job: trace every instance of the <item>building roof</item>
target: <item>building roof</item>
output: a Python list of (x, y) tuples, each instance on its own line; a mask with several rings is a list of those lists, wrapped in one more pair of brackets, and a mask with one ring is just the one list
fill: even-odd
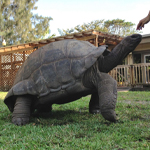
[(150, 34), (144, 34), (146, 35), (142, 35), (142, 39), (140, 43), (136, 48), (134, 51), (134, 52), (141, 51), (147, 51), (148, 50), (149, 52), (150, 48)]
[(24, 51), (33, 50), (33, 49), (38, 47), (38, 48), (43, 46), (49, 43), (58, 41), (66, 39), (75, 39), (84, 41), (88, 41), (96, 46), (103, 45), (114, 46), (118, 44), (123, 38), (124, 37), (120, 37), (122, 36), (107, 33), (101, 32), (94, 30), (89, 30), (81, 32), (80, 32), (67, 35), (63, 36), (60, 36), (52, 38), (40, 40), (22, 44), (8, 46), (4, 47), (0, 47), (0, 54), (6, 54), (15, 52)]
[(148, 37), (150, 37), (150, 34), (146, 34), (142, 35), (143, 38)]

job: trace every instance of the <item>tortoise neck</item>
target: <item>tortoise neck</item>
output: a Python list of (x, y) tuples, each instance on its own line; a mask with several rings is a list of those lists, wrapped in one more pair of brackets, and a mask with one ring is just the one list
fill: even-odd
[(96, 63), (87, 70), (84, 75), (82, 80), (83, 84), (86, 88), (93, 88), (97, 86), (97, 73), (99, 73), (98, 65), (98, 61), (96, 61)]
[(98, 67), (100, 72), (108, 73), (110, 71), (114, 68), (132, 51), (132, 49), (126, 47), (120, 43), (121, 44), (119, 44), (106, 56), (101, 55), (98, 59)]

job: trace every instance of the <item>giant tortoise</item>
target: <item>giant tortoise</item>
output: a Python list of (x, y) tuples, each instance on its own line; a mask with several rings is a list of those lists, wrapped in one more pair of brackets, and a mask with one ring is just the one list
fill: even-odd
[(12, 122), (17, 125), (24, 125), (29, 122), (29, 118), (32, 112), (36, 110), (40, 112), (46, 112), (51, 111), (53, 104), (62, 104), (74, 101), (84, 96), (91, 94), (91, 99), (89, 105), (89, 113), (101, 113), (103, 117), (107, 120), (114, 122), (116, 121), (115, 107), (117, 99), (117, 85), (115, 80), (110, 76), (107, 73), (112, 69), (119, 64), (121, 60), (125, 58), (128, 54), (134, 50), (141, 40), (141, 34), (135, 34), (125, 38), (110, 52), (108, 52), (106, 44), (97, 48), (88, 42), (84, 41), (80, 41), (72, 39), (55, 42), (46, 45), (33, 52), (27, 59), (21, 67), (17, 73), (14, 83), (12, 87), (9, 91), (4, 100), (10, 111), (13, 112), (12, 117)]

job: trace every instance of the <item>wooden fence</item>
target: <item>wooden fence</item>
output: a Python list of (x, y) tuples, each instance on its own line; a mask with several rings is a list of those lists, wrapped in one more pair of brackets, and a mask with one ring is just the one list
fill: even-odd
[[(120, 65), (115, 68), (108, 73), (117, 81), (119, 87), (124, 86), (130, 86), (141, 85), (150, 84), (150, 63), (141, 63), (143, 64), (125, 65)], [(0, 55), (0, 91), (7, 91), (12, 87), (16, 73), (23, 63), (27, 58), (34, 50), (29, 50), (31, 51), (26, 51), (18, 52), (7, 54)]]
[(120, 86), (131, 86), (133, 87), (137, 85), (146, 85), (150, 84), (150, 63), (141, 63), (141, 64), (125, 65), (119, 65), (108, 73), (117, 81), (119, 87)]
[(13, 53), (0, 55), (0, 91), (7, 91), (12, 87), (16, 73), (23, 63), (27, 58), (34, 50), (30, 50), (28, 51), (17, 52)]

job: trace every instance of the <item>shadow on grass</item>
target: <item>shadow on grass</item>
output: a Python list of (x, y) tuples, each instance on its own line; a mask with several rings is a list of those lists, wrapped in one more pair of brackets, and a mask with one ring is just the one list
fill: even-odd
[[(108, 121), (107, 121), (103, 118), (101, 114), (90, 114), (87, 109), (83, 109), (85, 108), (82, 109), (77, 111), (78, 110), (52, 110), (51, 112), (47, 113), (36, 113), (36, 112), (31, 115), (29, 124), (34, 125), (51, 126), (61, 126), (71, 124), (91, 124), (96, 123), (105, 124), (106, 126), (110, 126), (112, 123)], [(0, 117), (1, 121), (5, 122), (6, 123), (11, 123), (12, 115), (13, 114), (7, 111), (2, 115), (1, 113)], [(118, 121), (115, 123), (122, 123), (124, 122)]]
[[(74, 123), (81, 124), (90, 124), (95, 123), (106, 124), (104, 125), (109, 126), (113, 123), (108, 121), (107, 121), (103, 118), (101, 114), (90, 114), (89, 112), (82, 110), (83, 111), (69, 110), (55, 110), (49, 113), (35, 113), (32, 115), (30, 123), (40, 124), (45, 126), (46, 125), (51, 126), (51, 125), (55, 126), (59, 125), (60, 126), (70, 124), (76, 124)], [(124, 122), (118, 121), (115, 123), (122, 123)]]
[(36, 120), (36, 124), (42, 123), (43, 125), (43, 123), (50, 124), (48, 123), (55, 125), (64, 125), (72, 123), (77, 123), (87, 120), (89, 120), (89, 118), (92, 118), (93, 114), (91, 114), (88, 112), (83, 112), (72, 110), (54, 110), (56, 111), (52, 111), (48, 113), (36, 113), (32, 114), (32, 118), (31, 119), (32, 122)]
[(60, 119), (64, 117), (69, 115), (70, 116), (80, 114), (85, 115), (90, 113), (86, 112), (82, 112), (74, 110), (53, 110), (53, 111), (46, 113), (38, 113), (36, 112), (31, 115), (34, 117), (41, 117), (45, 119), (54, 119), (55, 118)]

